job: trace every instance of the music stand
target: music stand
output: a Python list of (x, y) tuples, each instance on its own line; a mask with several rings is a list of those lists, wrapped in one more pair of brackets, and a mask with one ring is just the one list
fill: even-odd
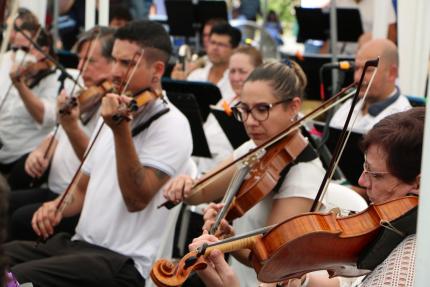
[(209, 112), (209, 105), (216, 105), (222, 97), (219, 88), (211, 83), (207, 82), (200, 82), (188, 81), (174, 80), (167, 78), (162, 78), (162, 84), (163, 88), (166, 92), (181, 93), (191, 93), (195, 98), (199, 107), (201, 115), (203, 122), (205, 122), (208, 116)]
[(195, 98), (192, 94), (188, 93), (167, 92), (167, 96), (170, 102), (178, 108), (187, 118), (189, 122), (191, 130), (193, 141), (193, 150), (192, 155), (200, 157), (205, 157), (210, 158), (212, 157), (205, 134), (203, 128), (202, 124), (202, 120), (198, 105)]
[[(286, 59), (293, 60), (298, 63), (303, 70), (307, 78), (307, 85), (305, 89), (305, 99), (321, 100), (320, 95), (320, 84), (319, 72), (322, 65), (331, 62), (331, 57), (328, 55), (323, 55), (315, 54), (302, 56), (298, 56), (291, 54), (280, 53), (284, 62)], [(353, 82), (354, 73), (353, 69), (349, 71), (339, 71), (340, 76), (344, 78), (343, 83), (339, 86), (344, 86), (348, 85)], [(326, 88), (331, 87), (331, 69), (327, 69), (323, 72), (324, 82), (324, 87)], [(354, 57), (350, 56), (346, 56), (342, 55), (339, 59), (339, 61), (354, 61)], [(329, 95), (332, 93), (326, 90), (325, 91), (325, 95)]]
[(234, 149), (238, 148), (240, 146), (245, 142), (249, 140), (249, 136), (247, 134), (243, 124), (236, 120), (233, 115), (229, 115), (225, 113), (225, 111), (215, 107), (211, 106), (210, 109), (211, 112), (215, 117)]
[(165, 3), (167, 18), (167, 22), (169, 26), (169, 31), (170, 35), (188, 37), (197, 36), (206, 21), (213, 18), (221, 18), (227, 21), (228, 17), (227, 10), (227, 6), (225, 1), (199, 1), (196, 5), (190, 0), (166, 0)]
[[(320, 8), (305, 8), (296, 6), (295, 8), (297, 20), (299, 27), (299, 32), (297, 38), (297, 42), (304, 42), (309, 39), (316, 40), (320, 40), (324, 41), (328, 39), (330, 34), (330, 26), (329, 13)], [(359, 10), (354, 8), (336, 8), (337, 20), (338, 41), (345, 42), (357, 42), (358, 38), (363, 34), (363, 30), (361, 18)]]

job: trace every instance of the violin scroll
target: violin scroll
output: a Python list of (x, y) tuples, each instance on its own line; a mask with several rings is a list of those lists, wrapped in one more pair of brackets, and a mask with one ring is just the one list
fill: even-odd
[(204, 256), (200, 256), (197, 252), (194, 251), (189, 253), (183, 258), (179, 262), (175, 263), (165, 259), (160, 259), (155, 262), (151, 270), (150, 274), (151, 278), (157, 286), (162, 287), (171, 287), (180, 286), (186, 281), (193, 271), (205, 269), (207, 265), (207, 263)]

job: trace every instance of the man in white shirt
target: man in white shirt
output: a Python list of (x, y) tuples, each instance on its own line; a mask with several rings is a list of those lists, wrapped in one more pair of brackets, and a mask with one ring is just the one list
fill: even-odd
[[(373, 82), (365, 101), (360, 99), (354, 109), (352, 120), (357, 114), (357, 119), (354, 125), (353, 130), (358, 132), (365, 133), (383, 118), (391, 114), (403, 111), (412, 107), (406, 97), (402, 95), (395, 83), (398, 75), (398, 53), (397, 48), (394, 43), (386, 39), (375, 39), (365, 44), (358, 52), (355, 59), (355, 68), (354, 79), (357, 83), (360, 77), (366, 60), (374, 59), (380, 56), (379, 66)], [(330, 122), (330, 127), (342, 128), (345, 122), (347, 115), (352, 103), (352, 99), (345, 102), (336, 112)], [(362, 98), (365, 92), (373, 70), (369, 68), (365, 76), (363, 85), (360, 91), (360, 95)]]
[(233, 51), (239, 44), (241, 40), (241, 32), (227, 23), (222, 23), (215, 26), (211, 29), (209, 44), (207, 51), (207, 55), (209, 60), (205, 67), (197, 69), (190, 73), (187, 80), (192, 81), (208, 81), (218, 86), (221, 92), (222, 97), (228, 101), (232, 99), (235, 95), (230, 83), (228, 76), (228, 69), (229, 59)]
[[(144, 286), (164, 232), (164, 222), (169, 210), (156, 208), (164, 201), (160, 189), (169, 179), (185, 168), (192, 151), (192, 140), (188, 120), (177, 109), (161, 99), (161, 78), (171, 53), (170, 37), (159, 23), (148, 21), (132, 22), (116, 31), (112, 56), (114, 63), (112, 73), (113, 82), (117, 89), (130, 91), (138, 102), (138, 111), (125, 113), (123, 107), (131, 105), (131, 99), (123, 95), (108, 94), (102, 99), (101, 116), (97, 129), (104, 125), (79, 175), (80, 179), (63, 209), (58, 207), (60, 199), (46, 203), (33, 215), (32, 226), (38, 235), (45, 238), (53, 235), (54, 227), (64, 217), (70, 217), (82, 212), (73, 238), (65, 234), (58, 234), (37, 247), (32, 242), (13, 242), (3, 247), (10, 259), (12, 272), (20, 282), (31, 282), (38, 286)], [(142, 94), (143, 89), (154, 91)], [(130, 119), (117, 121), (117, 117)]]
[[(9, 240), (33, 240), (37, 238), (31, 226), (31, 219), (35, 211), (45, 202), (54, 199), (66, 189), (78, 167), (88, 145), (90, 136), (94, 129), (99, 117), (99, 108), (101, 103), (102, 91), (92, 96), (95, 101), (93, 105), (85, 104), (83, 99), (79, 98), (80, 104), (84, 104), (84, 110), (77, 106), (73, 107), (66, 113), (58, 113), (59, 127), (57, 133), (48, 135), (41, 144), (29, 154), (25, 163), (25, 170), (15, 171), (9, 177), (9, 181), (29, 183), (32, 179), (41, 177), (48, 171), (48, 187), (26, 189), (13, 191), (9, 197)], [(113, 64), (111, 56), (114, 39), (113, 36), (114, 30), (106, 27), (95, 27), (79, 36), (77, 50), (80, 60), (78, 68), (83, 69), (82, 74), (87, 91), (101, 85), (103, 81), (110, 80), (111, 71)], [(58, 227), (56, 231), (66, 231), (72, 234), (80, 216), (64, 219)], [(67, 96), (63, 93), (58, 97), (57, 110), (63, 109)], [(83, 112), (80, 118), (79, 113)], [(51, 167), (47, 170), (50, 163)], [(49, 145), (49, 153), (47, 151)]]

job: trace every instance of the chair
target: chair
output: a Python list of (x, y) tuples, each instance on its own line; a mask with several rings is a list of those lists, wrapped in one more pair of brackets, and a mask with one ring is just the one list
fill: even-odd
[(330, 183), (327, 191), (326, 198), (326, 203), (323, 211), (328, 211), (334, 208), (339, 208), (342, 215), (347, 215), (351, 211), (358, 212), (362, 211), (368, 207), (368, 205), (364, 198), (357, 193), (353, 190), (345, 186), (335, 183)]

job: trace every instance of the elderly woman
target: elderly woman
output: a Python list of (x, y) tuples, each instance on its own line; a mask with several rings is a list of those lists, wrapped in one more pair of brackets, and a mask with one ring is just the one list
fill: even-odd
[[(362, 145), (365, 156), (365, 161), (359, 183), (365, 188), (370, 199), (374, 203), (381, 203), (408, 195), (418, 195), (420, 184), (421, 161), (425, 112), (423, 108), (415, 108), (410, 110), (391, 115), (385, 118), (373, 127), (365, 137)], [(335, 278), (329, 279), (327, 275), (321, 272), (307, 274), (304, 278), (282, 283), (286, 286), (338, 286), (343, 287), (362, 286), (409, 286), (413, 286), (415, 271), (415, 244), (416, 236), (414, 234), (404, 238), (382, 263), (377, 266), (371, 273), (364, 277), (356, 278), (352, 280), (347, 278)], [(239, 281), (232, 269), (224, 260), (220, 251), (210, 253), (209, 259), (211, 263), (207, 268), (199, 273), (208, 286), (239, 286)], [(204, 242), (215, 242), (216, 238), (205, 233), (190, 245), (190, 249), (194, 249)]]

